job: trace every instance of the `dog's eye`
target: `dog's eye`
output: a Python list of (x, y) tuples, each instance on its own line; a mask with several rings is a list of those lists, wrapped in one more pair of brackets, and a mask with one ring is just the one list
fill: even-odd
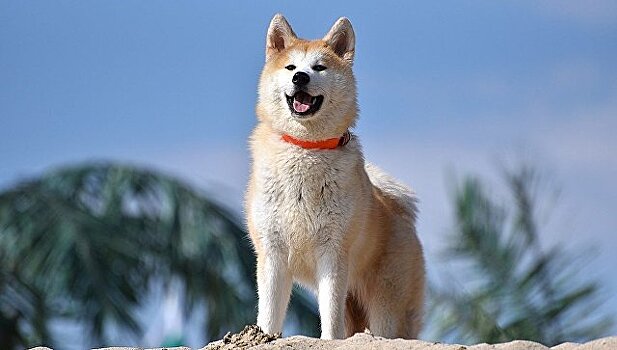
[(288, 70), (292, 71), (297, 68), (296, 67), (295, 65), (287, 65), (285, 68)]
[(322, 71), (326, 69), (328, 67), (326, 67), (322, 65), (316, 65), (312, 67), (313, 70), (318, 71)]

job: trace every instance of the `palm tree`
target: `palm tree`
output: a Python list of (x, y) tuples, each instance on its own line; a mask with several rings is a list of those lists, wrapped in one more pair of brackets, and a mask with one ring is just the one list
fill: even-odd
[[(110, 324), (116, 324), (139, 335), (143, 326), (136, 320), (135, 313), (151, 283), (156, 280), (167, 284), (176, 279), (182, 281), (186, 312), (199, 303), (205, 304), (207, 316), (205, 333), (211, 338), (218, 338), (228, 331), (237, 331), (245, 324), (254, 322), (256, 302), (253, 253), (244, 229), (235, 215), (200, 192), (173, 178), (148, 170), (121, 165), (100, 163), (83, 165), (61, 169), (34, 180), (22, 183), (0, 194), (0, 349), (14, 349), (55, 342), (49, 328), (50, 320), (60, 317), (75, 320), (88, 327), (94, 344), (104, 345), (106, 330)], [(316, 334), (319, 325), (313, 301), (301, 292), (293, 298), (289, 313), (308, 334)]]
[(567, 341), (586, 341), (605, 334), (612, 323), (612, 319), (597, 311), (600, 302), (598, 283), (588, 282), (574, 276), (579, 263), (558, 247), (545, 250), (540, 245), (540, 230), (536, 221), (539, 178), (532, 167), (524, 166), (519, 171), (506, 171), (504, 175), (513, 203), (509, 206), (501, 206), (488, 196), (485, 187), (478, 178), (467, 177), (454, 191), (455, 228), (448, 239), (450, 243), (445, 252), (448, 260), (460, 263), (460, 270), (457, 274), (466, 276), (464, 284), (439, 286), (433, 284), (429, 293), (433, 298), (430, 314), (437, 325), (437, 337), (463, 343), (480, 342), (494, 343), (520, 339), (537, 341), (550, 346)]

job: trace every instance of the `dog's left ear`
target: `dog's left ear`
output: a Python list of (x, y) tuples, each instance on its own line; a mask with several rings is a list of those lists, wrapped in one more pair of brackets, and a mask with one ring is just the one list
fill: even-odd
[(353, 61), (355, 50), (355, 34), (351, 22), (345, 17), (340, 17), (335, 23), (330, 30), (324, 37), (322, 40), (326, 42), (338, 56), (339, 56), (350, 63), (353, 63)]

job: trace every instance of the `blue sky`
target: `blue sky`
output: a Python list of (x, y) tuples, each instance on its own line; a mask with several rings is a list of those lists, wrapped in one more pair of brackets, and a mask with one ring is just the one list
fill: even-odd
[[(239, 210), (248, 171), (247, 136), (255, 123), (254, 108), (257, 80), (263, 60), (266, 27), (274, 12), (284, 13), (300, 37), (320, 38), (340, 15), (350, 17), (357, 35), (355, 71), (357, 76), (361, 117), (356, 130), (362, 140), (367, 158), (415, 188), (421, 200), (420, 236), (427, 249), (429, 264), (434, 261), (451, 224), (446, 174), (482, 174), (497, 190), (503, 186), (496, 175), (499, 162), (514, 163), (523, 158), (538, 166), (549, 181), (559, 187), (562, 194), (542, 237), (546, 245), (561, 244), (574, 249), (595, 249), (596, 257), (585, 269), (585, 275), (603, 279), (606, 295), (617, 295), (617, 214), (617, 19), (617, 2), (604, 0), (593, 1), (339, 2), (316, 1), (306, 2), (106, 1), (0, 1), (0, 189), (58, 166), (88, 160), (118, 160), (156, 168), (207, 189)], [(617, 299), (612, 297), (606, 307), (617, 316)]]

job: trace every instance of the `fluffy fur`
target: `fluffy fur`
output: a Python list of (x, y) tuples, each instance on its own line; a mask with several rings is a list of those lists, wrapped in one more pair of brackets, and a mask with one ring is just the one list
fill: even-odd
[[(421, 327), (425, 275), (422, 249), (415, 232), (416, 200), (411, 191), (373, 166), (365, 163), (360, 145), (355, 134), (348, 144), (333, 150), (305, 149), (283, 141), (280, 136), (287, 134), (299, 139), (315, 141), (339, 137), (355, 124), (357, 116), (356, 88), (352, 68), (355, 44), (354, 32), (348, 19), (340, 18), (323, 39), (310, 41), (299, 39), (283, 16), (277, 14), (270, 23), (266, 41), (266, 61), (259, 84), (259, 96), (256, 110), (259, 121), (251, 137), (252, 167), (246, 198), (247, 223), (257, 257), (257, 276), (259, 301), (257, 324), (267, 333), (281, 332), (293, 281), (297, 282), (315, 291), (317, 295), (323, 339), (341, 338), (369, 329), (376, 335), (387, 337), (416, 338)], [(324, 96), (322, 107), (310, 116), (296, 115), (286, 100), (299, 89), (291, 81), (296, 72), (304, 72), (310, 76), (310, 81), (303, 89), (307, 94)], [(325, 66), (326, 70), (316, 71), (316, 65)]]

